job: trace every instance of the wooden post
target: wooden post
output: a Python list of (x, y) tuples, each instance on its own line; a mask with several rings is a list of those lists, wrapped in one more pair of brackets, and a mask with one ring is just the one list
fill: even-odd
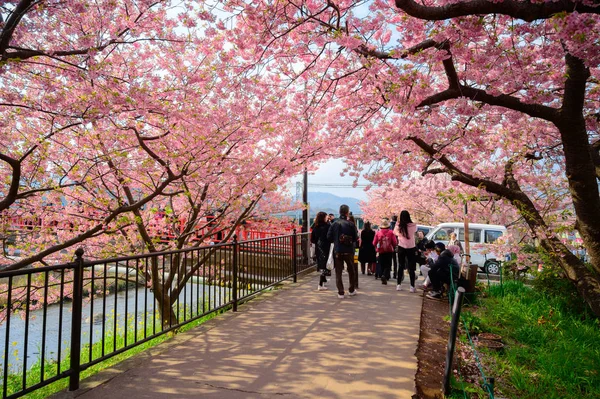
[(466, 275), (464, 276), (468, 281), (468, 285), (466, 291), (467, 292), (471, 293), (475, 291), (476, 282), (477, 274), (477, 265), (471, 265), (470, 245), (469, 236), (469, 227), (468, 212), (467, 203), (465, 200), (464, 211), (464, 241), (465, 245), (464, 252), (464, 263), (465, 265), (464, 270)]

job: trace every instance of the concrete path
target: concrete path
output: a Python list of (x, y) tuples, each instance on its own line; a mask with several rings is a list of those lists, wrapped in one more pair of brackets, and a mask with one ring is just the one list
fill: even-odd
[(275, 292), (266, 294), (241, 306), (238, 313), (228, 312), (198, 328), (177, 336), (174, 341), (145, 352), (82, 383), (82, 389), (75, 392), (57, 394), (58, 398), (80, 397), (84, 399), (186, 398), (410, 398), (415, 393), (416, 351), (419, 334), (422, 294), (409, 294), (407, 282), (403, 284), (404, 291), (396, 292), (394, 283), (384, 286), (370, 276), (360, 275), (360, 288), (358, 296), (338, 300), (333, 279), (329, 284), (330, 291), (316, 292), (318, 278), (314, 273)]

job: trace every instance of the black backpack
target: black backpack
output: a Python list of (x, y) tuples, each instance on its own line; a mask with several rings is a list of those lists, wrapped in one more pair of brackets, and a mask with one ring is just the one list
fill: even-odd
[(339, 243), (348, 246), (354, 246), (355, 236), (356, 232), (354, 226), (351, 222), (342, 219), (338, 221), (340, 224), (340, 228)]

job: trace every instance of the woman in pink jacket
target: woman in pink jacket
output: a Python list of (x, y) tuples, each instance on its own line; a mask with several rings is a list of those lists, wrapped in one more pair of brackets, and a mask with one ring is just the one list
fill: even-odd
[(401, 285), (404, 275), (404, 270), (408, 269), (410, 280), (410, 292), (412, 293), (416, 292), (415, 285), (416, 275), (415, 277), (416, 263), (416, 253), (415, 234), (418, 226), (412, 222), (409, 212), (404, 209), (400, 214), (399, 222), (395, 225), (394, 233), (398, 238), (398, 257), (399, 261), (396, 291), (402, 290)]

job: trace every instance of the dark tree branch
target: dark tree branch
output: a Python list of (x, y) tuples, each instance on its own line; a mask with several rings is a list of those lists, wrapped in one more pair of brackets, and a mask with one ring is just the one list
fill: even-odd
[(418, 104), (417, 108), (430, 106), (450, 100), (465, 97), (475, 101), (481, 102), (489, 105), (498, 106), (524, 113), (530, 116), (543, 119), (554, 123), (557, 119), (559, 115), (559, 110), (539, 104), (530, 104), (522, 102), (519, 98), (509, 95), (504, 94), (498, 95), (492, 95), (483, 90), (467, 86), (461, 84), (454, 64), (449, 41), (445, 41), (440, 43), (432, 40), (426, 40), (419, 44), (412, 47), (397, 55), (393, 53), (379, 51), (371, 49), (364, 45), (356, 49), (358, 53), (367, 57), (371, 57), (384, 60), (389, 59), (402, 59), (430, 48), (435, 48), (441, 51), (446, 51), (449, 56), (442, 61), (448, 81), (448, 88), (425, 99)]
[(494, 14), (502, 14), (529, 22), (541, 19), (547, 19), (558, 13), (565, 12), (570, 13), (574, 12), (596, 14), (600, 14), (600, 7), (584, 4), (582, 0), (559, 0), (551, 2), (537, 2), (513, 0), (505, 0), (501, 2), (494, 2), (487, 0), (477, 0), (460, 2), (437, 7), (424, 6), (412, 0), (395, 0), (396, 7), (413, 17), (428, 20), (447, 20), (452, 18), (475, 15)]
[(0, 53), (2, 56), (3, 61), (4, 59), (4, 55), (8, 47), (13, 36), (14, 31), (20, 22), (34, 2), (31, 0), (22, 0), (17, 5), (4, 25), (2, 32), (0, 36)]
[(9, 165), (12, 170), (11, 183), (8, 191), (5, 196), (0, 202), (0, 212), (1, 212), (9, 208), (17, 199), (18, 194), (20, 185), (21, 175), (21, 162), (4, 154), (0, 153), (0, 160), (5, 162)]
[(592, 157), (594, 164), (596, 173), (596, 177), (600, 180), (600, 140), (595, 141), (591, 146), (591, 151)]

